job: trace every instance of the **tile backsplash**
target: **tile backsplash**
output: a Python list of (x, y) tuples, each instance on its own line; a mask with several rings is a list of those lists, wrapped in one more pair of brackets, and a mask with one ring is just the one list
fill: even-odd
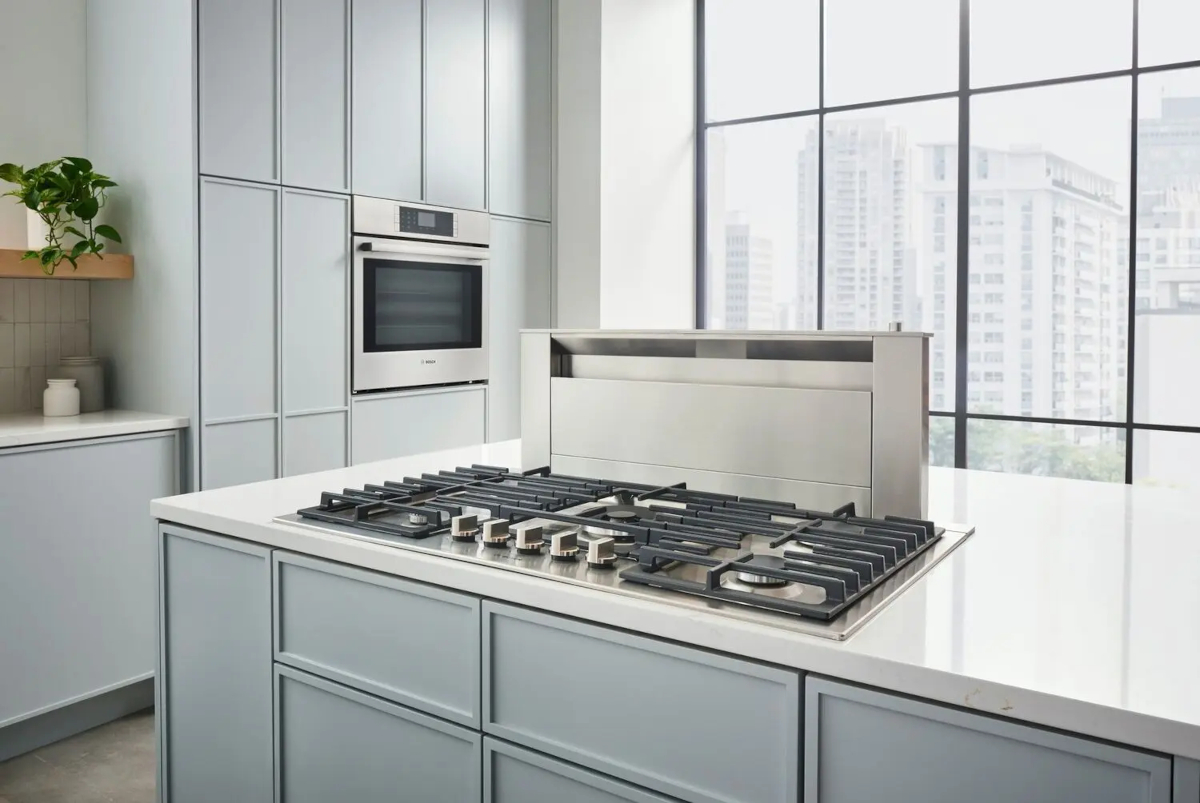
[(66, 356), (85, 356), (90, 354), (90, 282), (83, 280), (27, 279), (0, 279), (0, 413), (40, 409), (48, 371), (58, 365), (60, 358)]

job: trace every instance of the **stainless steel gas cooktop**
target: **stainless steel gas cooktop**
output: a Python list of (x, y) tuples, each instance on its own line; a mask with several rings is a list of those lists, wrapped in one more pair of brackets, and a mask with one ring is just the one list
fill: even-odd
[(896, 517), (868, 518), (857, 516), (853, 502), (828, 512), (799, 509), (794, 504), (688, 489), (684, 483), (660, 487), (636, 483), (554, 474), (547, 467), (521, 473), (498, 467), (474, 466), (322, 494), (319, 504), (275, 519), (280, 522), (631, 596), (649, 598), (824, 637), (844, 640), (973, 532), (973, 528)]

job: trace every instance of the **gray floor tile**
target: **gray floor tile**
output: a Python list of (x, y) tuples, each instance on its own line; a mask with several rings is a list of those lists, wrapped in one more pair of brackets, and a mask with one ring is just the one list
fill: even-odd
[(0, 803), (111, 803), (152, 803), (155, 793), (155, 751), (153, 712), (144, 712), (108, 724), (4, 763), (0, 763)]

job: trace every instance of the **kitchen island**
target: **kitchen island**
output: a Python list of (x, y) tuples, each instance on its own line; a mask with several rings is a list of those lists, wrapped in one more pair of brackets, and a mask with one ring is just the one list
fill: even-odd
[(377, 800), (404, 788), (414, 800), (854, 801), (878, 799), (1200, 801), (1200, 588), (1190, 577), (1200, 563), (1200, 519), (1185, 492), (943, 469), (930, 470), (930, 518), (976, 525), (975, 534), (844, 643), (817, 638), (661, 601), (632, 598), (277, 523), (275, 517), (315, 503), (321, 492), (470, 463), (519, 467), (519, 446), (512, 442), (400, 459), (156, 501), (151, 509), (160, 522), (160, 682), (162, 785), (167, 800)]

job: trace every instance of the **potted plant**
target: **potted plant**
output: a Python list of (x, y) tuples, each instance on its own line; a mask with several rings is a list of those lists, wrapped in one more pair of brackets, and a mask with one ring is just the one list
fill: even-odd
[[(46, 244), (37, 250), (26, 250), (21, 259), (38, 259), (45, 275), (53, 275), (56, 267), (65, 259), (76, 269), (78, 258), (89, 253), (101, 258), (105, 245), (97, 237), (121, 243), (120, 234), (111, 226), (93, 222), (106, 201), (106, 190), (118, 185), (106, 176), (95, 172), (90, 161), (81, 157), (66, 157), (48, 162), (29, 169), (9, 163), (0, 165), (0, 180), (15, 184), (17, 188), (3, 194), (15, 198), (40, 220)], [(65, 241), (69, 234), (78, 240), (70, 244)]]

